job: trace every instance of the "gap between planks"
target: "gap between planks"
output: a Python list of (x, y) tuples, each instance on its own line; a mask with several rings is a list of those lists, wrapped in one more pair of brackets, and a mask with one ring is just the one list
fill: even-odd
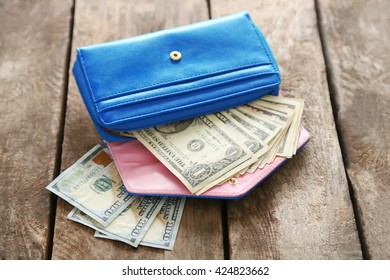
[[(68, 43), (66, 55), (66, 59), (64, 65), (63, 79), (64, 81), (62, 90), (63, 94), (62, 96), (60, 117), (59, 132), (57, 137), (56, 148), (57, 152), (56, 153), (55, 164), (53, 174), (53, 181), (61, 173), (62, 151), (62, 146), (64, 138), (64, 134), (67, 104), (67, 100), (69, 84), (69, 73), (70, 69), (72, 48), (73, 34), (74, 21), (75, 9), (75, 0), (73, 0), (70, 12), (71, 13), (69, 23)], [(50, 193), (50, 209), (48, 229), (46, 259), (51, 261), (52, 257), (54, 239), (54, 233), (56, 217), (57, 206), (58, 198), (56, 194)]]
[(350, 199), (352, 204), (353, 212), (358, 233), (359, 241), (360, 241), (363, 259), (371, 259), (367, 247), (367, 242), (365, 238), (364, 231), (362, 225), (362, 220), (357, 209), (358, 209), (358, 202), (355, 195), (350, 178), (346, 169), (347, 164), (345, 152), (346, 154), (345, 144), (339, 122), (338, 123), (337, 112), (339, 111), (339, 107), (336, 101), (335, 92), (335, 87), (334, 83), (330, 74), (330, 67), (329, 58), (327, 54), (327, 45), (323, 36), (322, 19), (320, 10), (318, 0), (315, 0), (315, 9), (317, 20), (317, 27), (318, 31), (324, 59), (326, 74), (326, 78), (329, 90), (331, 104), (336, 131), (341, 151), (344, 167), (344, 171), (347, 179)]

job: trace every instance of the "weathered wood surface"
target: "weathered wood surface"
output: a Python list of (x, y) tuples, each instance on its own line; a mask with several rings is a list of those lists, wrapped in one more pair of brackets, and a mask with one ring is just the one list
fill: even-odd
[(321, 21), (321, 28), (329, 70), (331, 87), (336, 105), (337, 122), (344, 152), (347, 173), (351, 183), (355, 197), (358, 217), (362, 228), (363, 246), (367, 258), (378, 259), (390, 259), (390, 123), (390, 16), (390, 1), (318, 1)]
[[(320, 0), (316, 2), (321, 21), (317, 29), (315, 0), (287, 1), (262, 1), (210, 0), (212, 18), (248, 9), (255, 21), (263, 30), (281, 68), (282, 80), (281, 90), (284, 95), (305, 98), (304, 125), (312, 136), (311, 142), (300, 152), (249, 195), (240, 200), (227, 202), (227, 213), (223, 213), (222, 201), (188, 199), (174, 251), (166, 251), (143, 247), (136, 249), (118, 242), (94, 238), (92, 230), (65, 219), (72, 207), (60, 198), (57, 204), (54, 241), (50, 232), (50, 194), (44, 187), (57, 175), (56, 158), (62, 153), (61, 169), (64, 170), (100, 140), (91, 122), (77, 89), (67, 60), (71, 27), (73, 32), (71, 67), (75, 59), (75, 47), (113, 40), (198, 21), (209, 18), (207, 0), (131, 1), (98, 1), (76, 0), (74, 24), (72, 28), (72, 0), (54, 4), (50, 1), (3, 1), (0, 5), (0, 165), (0, 221), (0, 259), (188, 259), (221, 259), (225, 256), (232, 259), (356, 259), (365, 258), (390, 259), (389, 174), (390, 110), (389, 80), (390, 50), (390, 19), (386, 13), (390, 7), (386, 1), (365, 2)], [(331, 92), (339, 135), (336, 132), (330, 102), (319, 32), (320, 30), (328, 69)], [(62, 111), (68, 71), (70, 79), (66, 105), (65, 134), (62, 146)], [(345, 171), (350, 181), (362, 246), (359, 241)], [(224, 252), (222, 219), (226, 215), (228, 250)], [(344, 159), (340, 154), (339, 136)]]
[[(54, 241), (53, 254), (53, 259), (223, 259), (224, 255), (223, 246), (221, 210), (221, 202), (216, 200), (200, 200), (188, 199), (185, 208), (174, 251), (167, 251), (143, 247), (136, 249), (122, 243), (94, 238), (93, 231), (83, 226), (67, 220), (66, 216), (73, 207), (59, 198), (58, 203)], [(208, 18), (207, 1), (182, 1), (178, 0), (162, 1), (107, 1), (103, 0), (95, 1), (77, 0), (75, 7), (75, 17), (72, 50), (79, 46), (94, 44), (132, 36), (186, 24)], [(63, 145), (62, 169), (68, 167), (100, 140), (92, 124), (79, 94), (73, 78), (71, 78), (69, 84), (64, 144)], [(76, 54), (72, 52), (72, 66)]]
[(261, 1), (211, 0), (211, 16), (215, 17), (247, 9), (254, 20), (264, 33), (279, 64), (282, 76), (281, 93), (287, 96), (302, 97), (305, 101), (305, 107), (303, 124), (311, 135), (311, 142), (292, 159), (277, 171), (254, 191), (243, 199), (228, 203), (228, 228), (231, 259), (361, 259), (362, 255), (341, 154), (332, 113), (320, 40), (318, 33), (314, 1), (277, 1), (273, 0)]
[(44, 188), (53, 178), (60, 125), (62, 102), (64, 91), (64, 74), (67, 70), (66, 65), (72, 1), (63, 1), (56, 3), (48, 1), (3, 1), (0, 5), (0, 158), (0, 237), (0, 259), (45, 259), (50, 249), (49, 219), (50, 211), (50, 193)]

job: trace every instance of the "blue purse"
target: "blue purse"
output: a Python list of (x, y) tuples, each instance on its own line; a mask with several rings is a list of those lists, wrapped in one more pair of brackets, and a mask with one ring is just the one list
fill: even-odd
[(247, 12), (233, 15), (121, 40), (79, 48), (73, 71), (82, 98), (98, 132), (107, 141), (126, 141), (130, 138), (119, 136), (118, 132), (136, 130), (191, 118), (231, 108), (257, 99), (266, 94), (277, 95), (280, 82), (280, 75), (277, 64), (263, 35), (253, 22)]

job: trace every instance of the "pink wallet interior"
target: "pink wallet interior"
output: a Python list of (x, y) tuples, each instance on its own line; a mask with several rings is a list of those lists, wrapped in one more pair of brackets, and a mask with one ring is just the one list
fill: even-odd
[[(247, 173), (238, 178), (237, 184), (233, 185), (228, 182), (210, 189), (202, 194), (197, 196), (189, 192), (187, 188), (151, 153), (137, 140), (125, 142), (108, 142), (108, 146), (111, 152), (116, 165), (126, 188), (129, 193), (136, 195), (153, 195), (180, 196), (204, 198), (235, 199), (242, 197), (254, 188), (260, 182), (266, 178), (287, 160), (286, 158), (276, 157), (273, 163), (267, 165), (262, 169), (258, 169), (252, 174)], [(309, 134), (302, 126), (298, 143), (299, 149), (305, 145), (309, 140)]]

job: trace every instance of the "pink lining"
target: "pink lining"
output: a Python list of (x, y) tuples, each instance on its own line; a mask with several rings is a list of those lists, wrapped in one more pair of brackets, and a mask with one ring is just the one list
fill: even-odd
[[(222, 185), (214, 187), (202, 194), (198, 196), (191, 194), (183, 184), (138, 141), (129, 141), (127, 142), (108, 142), (108, 146), (113, 156), (116, 165), (126, 188), (128, 192), (137, 195), (156, 195), (183, 196), (205, 198), (225, 198), (229, 199), (243, 196), (274, 171), (283, 163), (288, 159), (277, 156), (272, 164), (267, 165), (262, 169), (258, 169), (252, 174), (247, 173), (238, 178), (238, 184), (232, 185), (228, 182)], [(309, 141), (309, 134), (302, 126), (298, 143), (299, 149)]]

